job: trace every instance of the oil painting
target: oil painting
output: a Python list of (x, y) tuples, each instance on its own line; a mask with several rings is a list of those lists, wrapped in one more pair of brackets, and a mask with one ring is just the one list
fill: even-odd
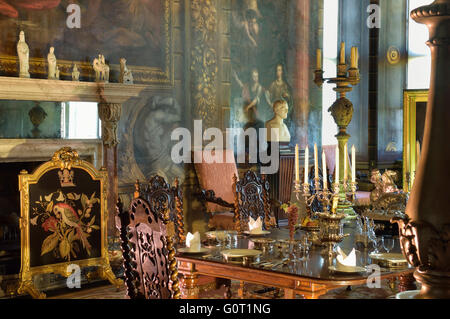
[(288, 119), (285, 121), (293, 136), (292, 115), (293, 107), (292, 88), (288, 78), (287, 62), (288, 42), (288, 25), (281, 21), (287, 21), (289, 6), (289, 1), (247, 0), (245, 1), (232, 1), (231, 42), (232, 83), (231, 98), (231, 123), (233, 127), (253, 128), (264, 128), (264, 123), (273, 117), (272, 105), (277, 100), (286, 100), (289, 108)]
[[(136, 82), (168, 84), (172, 81), (172, 63), (170, 53), (171, 0), (77, 0), (73, 1), (63, 0), (0, 0), (0, 27), (8, 32), (1, 33), (0, 57), (3, 65), (1, 71), (2, 75), (17, 75), (16, 45), (20, 30), (25, 31), (26, 41), (30, 48), (30, 71), (34, 77), (44, 77), (46, 73), (46, 57), (50, 47), (54, 47), (62, 78), (70, 78), (74, 62), (81, 65), (81, 79), (92, 80), (93, 74), (91, 66), (93, 58), (101, 54), (105, 56), (108, 64), (113, 65), (112, 79), (117, 83), (120, 58), (126, 58), (129, 67), (133, 73)], [(71, 3), (80, 7), (80, 28), (67, 26), (67, 20), (71, 13), (66, 10)]]

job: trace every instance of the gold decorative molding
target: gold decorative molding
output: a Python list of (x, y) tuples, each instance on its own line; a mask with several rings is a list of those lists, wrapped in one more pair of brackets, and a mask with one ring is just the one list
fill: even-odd
[(217, 41), (217, 17), (216, 2), (208, 0), (192, 0), (191, 5), (192, 29), (192, 38), (193, 48), (191, 54), (191, 60), (192, 82), (194, 106), (194, 117), (198, 119), (202, 119), (207, 127), (214, 126), (218, 117), (218, 108), (216, 98), (216, 79), (218, 70), (217, 53), (215, 48)]

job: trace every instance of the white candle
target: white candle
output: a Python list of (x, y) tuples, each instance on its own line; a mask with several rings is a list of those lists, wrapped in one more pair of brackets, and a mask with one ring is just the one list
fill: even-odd
[(305, 153), (305, 170), (304, 183), (307, 184), (308, 184), (308, 174), (309, 158), (309, 148), (310, 147), (306, 146)]
[(298, 144), (296, 144), (295, 149), (295, 180), (297, 184), (299, 181), (299, 161)]
[(314, 155), (315, 171), (315, 179), (318, 179), (319, 178), (318, 171), (318, 154), (317, 145), (315, 142), (314, 147)]
[(341, 42), (340, 53), (340, 64), (345, 64), (345, 42)]
[(327, 176), (326, 159), (325, 153), (326, 152), (322, 151), (322, 158), (323, 180), (323, 189), (327, 189)]
[(336, 164), (335, 162), (335, 183), (338, 184), (339, 184), (339, 149), (338, 145), (336, 145), (335, 160)]
[(317, 49), (316, 52), (316, 60), (317, 58), (316, 64), (316, 68), (317, 70), (321, 70), (322, 68), (322, 64), (321, 49)]
[(353, 144), (351, 149), (352, 159), (352, 180), (353, 184), (355, 182), (356, 174), (356, 162), (355, 157), (356, 159), (355, 154), (355, 147)]
[(348, 171), (347, 173), (348, 168), (347, 167), (348, 157), (348, 153), (347, 142), (344, 146), (344, 175), (343, 177), (344, 181), (347, 181), (348, 177)]

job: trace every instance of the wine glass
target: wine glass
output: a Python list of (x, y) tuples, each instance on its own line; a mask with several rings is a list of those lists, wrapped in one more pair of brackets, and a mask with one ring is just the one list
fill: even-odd
[(388, 253), (393, 249), (394, 245), (394, 240), (392, 236), (383, 236), (382, 240), (383, 246), (387, 253)]

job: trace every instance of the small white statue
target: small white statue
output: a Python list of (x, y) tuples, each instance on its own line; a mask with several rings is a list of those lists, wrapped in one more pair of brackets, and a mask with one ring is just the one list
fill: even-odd
[(129, 84), (133, 84), (133, 77), (131, 71), (127, 68), (126, 64), (126, 60), (125, 58), (121, 58), (120, 61), (120, 77), (119, 81), (120, 83)]
[(17, 44), (17, 50), (19, 61), (20, 66), (20, 70), (19, 77), (28, 78), (30, 78), (29, 69), (29, 48), (26, 42), (25, 41), (25, 36), (24, 31), (21, 31), (19, 36), (19, 40)]
[(72, 72), (72, 81), (79, 81), (80, 72), (78, 70), (77, 64), (74, 64), (74, 66)]
[(54, 47), (50, 47), (50, 49), (47, 57), (48, 63), (48, 79), (57, 79), (56, 73), (57, 71), (57, 61), (56, 57), (54, 53)]
[(95, 71), (96, 77), (96, 82), (104, 82), (108, 83), (109, 81), (109, 75), (110, 69), (108, 65), (106, 65), (105, 58), (103, 55), (99, 54), (98, 58), (95, 58), (93, 62), (93, 67)]
[[(291, 137), (288, 129), (283, 120), (287, 118), (288, 110), (288, 105), (286, 101), (282, 100), (278, 100), (273, 103), (273, 107), (274, 117), (270, 120), (265, 123), (265, 127), (267, 130), (267, 141), (276, 142), (290, 142)], [(275, 129), (273, 137), (271, 133), (271, 129)]]

